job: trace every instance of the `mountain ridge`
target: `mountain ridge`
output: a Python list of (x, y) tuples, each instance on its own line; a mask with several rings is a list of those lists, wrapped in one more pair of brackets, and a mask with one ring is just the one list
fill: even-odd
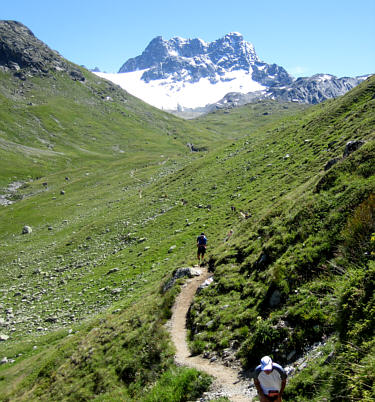
[[(97, 73), (98, 75), (113, 81), (134, 95), (157, 107), (164, 109), (183, 117), (189, 114), (198, 115), (222, 107), (236, 107), (260, 99), (269, 98), (283, 101), (315, 104), (330, 98), (335, 98), (342, 95), (368, 77), (346, 77), (338, 78), (329, 74), (316, 74), (312, 77), (294, 78), (281, 66), (266, 63), (260, 60), (252, 43), (245, 41), (243, 35), (237, 32), (232, 32), (212, 42), (206, 42), (200, 38), (188, 39), (177, 37), (165, 41), (161, 36), (152, 39), (142, 54), (126, 61), (119, 70), (118, 74)], [(233, 101), (234, 94), (238, 101)], [(233, 99), (228, 103), (228, 97)]]

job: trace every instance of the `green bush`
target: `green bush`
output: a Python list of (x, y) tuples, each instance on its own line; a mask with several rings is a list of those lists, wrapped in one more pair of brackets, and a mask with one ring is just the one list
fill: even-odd
[(144, 402), (158, 402), (162, 401), (169, 402), (175, 402), (192, 401), (199, 397), (203, 392), (207, 391), (212, 381), (208, 375), (189, 368), (174, 368), (165, 372), (156, 383), (151, 390), (145, 397), (141, 399)]
[(355, 261), (363, 261), (371, 255), (372, 249), (371, 241), (372, 235), (375, 229), (375, 194), (370, 194), (370, 196), (356, 208), (352, 216), (348, 220), (347, 226), (343, 234), (344, 241), (343, 246), (344, 251), (348, 257)]

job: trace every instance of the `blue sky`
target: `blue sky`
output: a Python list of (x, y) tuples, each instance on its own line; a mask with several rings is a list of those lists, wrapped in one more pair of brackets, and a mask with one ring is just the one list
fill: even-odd
[(40, 0), (6, 0), (1, 3), (0, 19), (17, 20), (28, 26), (37, 37), (70, 61), (91, 68), (98, 66), (102, 71), (117, 72), (126, 59), (140, 55), (152, 38), (161, 35), (165, 40), (177, 36), (188, 38), (199, 37), (207, 42), (212, 41), (234, 31), (242, 33), (245, 39), (253, 44), (259, 58), (268, 63), (275, 63), (286, 68), (289, 73), (295, 76), (310, 76), (316, 73), (327, 73), (339, 76), (356, 76), (375, 72), (375, 0), (309, 0), (269, 0), (264, 2), (259, 0), (189, 0), (183, 3), (176, 0)]

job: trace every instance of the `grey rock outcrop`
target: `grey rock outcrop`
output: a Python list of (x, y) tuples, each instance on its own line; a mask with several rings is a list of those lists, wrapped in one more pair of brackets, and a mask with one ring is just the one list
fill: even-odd
[(264, 99), (271, 99), (286, 102), (290, 102), (310, 104), (316, 104), (332, 98), (336, 98), (343, 95), (366, 79), (369, 76), (353, 77), (355, 78), (348, 77), (338, 78), (334, 76), (325, 74), (318, 74), (310, 77), (299, 78), (287, 85), (280, 87), (276, 85), (272, 85), (265, 91), (258, 91), (244, 94), (237, 92), (233, 92), (229, 93), (223, 98), (214, 104), (208, 105), (204, 108), (200, 108), (199, 113), (206, 113), (221, 109), (228, 109), (241, 106)]
[(359, 77), (346, 77), (338, 78), (332, 75), (324, 74), (317, 74), (310, 77), (302, 77), (298, 78), (292, 83), (284, 88), (270, 88), (267, 92), (267, 97), (270, 98), (285, 101), (303, 103), (316, 104), (331, 98), (336, 98), (343, 95), (368, 77), (367, 76)]
[(68, 62), (55, 51), (51, 49), (45, 44), (34, 36), (34, 34), (25, 26), (21, 23), (16, 21), (0, 20), (0, 69), (7, 71), (13, 71), (15, 76), (21, 79), (26, 79), (27, 74), (44, 75), (52, 70), (59, 71), (65, 71), (75, 80), (83, 81), (84, 77), (79, 69)]

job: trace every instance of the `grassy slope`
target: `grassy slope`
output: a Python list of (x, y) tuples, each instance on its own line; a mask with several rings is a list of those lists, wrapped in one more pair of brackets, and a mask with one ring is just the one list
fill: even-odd
[(164, 154), (166, 158), (180, 154), (187, 154), (186, 142), (193, 142), (200, 146), (207, 146), (226, 139), (204, 129), (196, 129), (189, 123), (162, 112), (143, 103), (111, 83), (83, 70), (85, 82), (74, 81), (64, 73), (56, 72), (44, 77), (32, 77), (22, 81), (6, 73), (0, 73), (1, 104), (0, 113), (0, 150), (1, 154), (0, 185), (15, 177), (23, 178), (28, 175), (32, 177), (67, 167), (100, 164), (116, 160), (125, 160), (129, 166), (145, 165), (151, 161), (155, 162), (155, 157)]
[[(200, 213), (191, 201), (188, 208), (182, 205), (181, 198), (186, 197), (181, 180), (195, 172), (194, 160), (198, 158), (200, 166), (205, 154), (187, 152), (186, 142), (210, 149), (221, 146), (233, 138), (232, 132), (216, 132), (173, 117), (146, 105), (111, 84), (83, 71), (86, 76), (85, 83), (75, 82), (63, 74), (57, 73), (49, 77), (34, 77), (22, 82), (6, 74), (1, 74), (0, 181), (4, 186), (16, 180), (25, 182), (15, 197), (18, 202), (0, 210), (2, 247), (1, 254), (2, 279), (1, 300), (3, 307), (4, 333), (12, 335), (10, 340), (0, 345), (3, 354), (17, 361), (12, 367), (2, 366), (1, 383), (2, 394), (21, 399), (50, 398), (84, 398), (91, 394), (124, 395), (128, 398), (141, 394), (145, 385), (153, 381), (171, 362), (172, 351), (167, 345), (166, 332), (157, 322), (164, 320), (169, 301), (159, 301), (159, 281), (181, 263), (192, 263), (191, 240), (200, 228)], [(177, 372), (170, 372), (182, 394), (195, 382), (207, 384), (206, 379), (189, 371)], [(98, 357), (86, 365), (88, 344), (97, 342), (97, 331), (104, 334), (103, 347), (94, 346)], [(127, 334), (128, 340), (121, 336), (108, 339), (105, 321), (112, 330)], [(34, 229), (28, 237), (20, 234), (25, 223)], [(114, 318), (104, 312), (111, 305), (117, 312)], [(68, 365), (74, 353), (79, 364)], [(97, 385), (99, 372), (104, 377), (102, 386)], [(176, 252), (168, 253), (170, 245), (178, 245)], [(160, 345), (151, 339), (160, 332)], [(82, 321), (99, 314), (101, 320)], [(138, 342), (139, 334), (144, 335), (144, 344)], [(282, 115), (285, 110), (276, 110), (275, 115)], [(127, 373), (125, 367), (131, 367), (132, 373)], [(173, 183), (170, 193), (165, 190)], [(60, 386), (51, 385), (51, 379)], [(114, 352), (117, 357), (111, 364)], [(268, 124), (268, 117), (261, 124)]]
[[(263, 330), (301, 302), (288, 298), (291, 291), (311, 292), (310, 282), (322, 293), (322, 278), (316, 273), (310, 278), (299, 278), (301, 269), (316, 265), (316, 261), (306, 261), (322, 251), (319, 235), (322, 225), (331, 243), (323, 249), (327, 256), (336, 245), (340, 226), (353, 208), (366, 198), (373, 185), (371, 173), (372, 149), (370, 143), (324, 175), (321, 170), (327, 160), (340, 154), (347, 140), (355, 138), (373, 139), (373, 80), (342, 99), (319, 106), (299, 117), (290, 117), (275, 129), (259, 130), (222, 151), (197, 155), (191, 162), (156, 152), (149, 161), (149, 151), (137, 166), (138, 159), (114, 157), (108, 144), (84, 143), (95, 155), (82, 161), (82, 153), (60, 140), (54, 148), (69, 154), (70, 161), (64, 171), (56, 162), (47, 165), (46, 170), (55, 172), (21, 190), (32, 195), (8, 208), (1, 218), (7, 224), (2, 228), (4, 281), (10, 288), (4, 286), (2, 303), (13, 306), (15, 320), (12, 341), (1, 347), (6, 356), (17, 358), (14, 365), (1, 367), (1, 385), (4, 395), (26, 400), (55, 398), (69, 400), (86, 399), (93, 395), (102, 400), (139, 398), (165, 369), (176, 381), (176, 386), (184, 390), (195, 381), (194, 374), (174, 373), (171, 364), (172, 353), (162, 324), (176, 288), (161, 299), (159, 292), (160, 280), (175, 268), (194, 261), (194, 238), (198, 231), (207, 231), (211, 247), (211, 263), (216, 269), (217, 284), (201, 295), (193, 312), (193, 326), (200, 326), (200, 334), (193, 342), (197, 349), (208, 346), (219, 351), (235, 339), (242, 344), (241, 355), (249, 365), (259, 357), (252, 350), (265, 344)], [(311, 335), (303, 332), (306, 320), (297, 310), (296, 321), (302, 328), (302, 335), (293, 337), (293, 348), (301, 347), (307, 334), (309, 342), (333, 330), (333, 323)], [(217, 138), (239, 137), (247, 132), (247, 124), (229, 132), (231, 114), (222, 116), (222, 124), (217, 124)], [(276, 309), (262, 314), (261, 303), (266, 303), (270, 287), (277, 286), (283, 294), (283, 304)], [(335, 195), (322, 196), (326, 191), (326, 178), (342, 170), (344, 175), (327, 181), (336, 185), (331, 190)], [(254, 271), (254, 264), (264, 251), (271, 258), (264, 266)], [(31, 236), (20, 236), (20, 227), (28, 222), (35, 228)], [(245, 221), (231, 211), (231, 204), (253, 216)], [(235, 234), (228, 244), (222, 241), (230, 227), (235, 229)], [(46, 336), (46, 329), (61, 326), (72, 329), (71, 335), (66, 328)], [(185, 127), (187, 135), (207, 122), (193, 127), (169, 117)], [(316, 224), (317, 230), (311, 238), (297, 231), (308, 230)], [(98, 318), (81, 325), (83, 318), (101, 311)], [(109, 144), (124, 147), (124, 138), (120, 136)], [(205, 326), (209, 319), (219, 326), (210, 332)], [(332, 284), (327, 287), (336, 289), (341, 282), (332, 274)], [(150, 119), (149, 125), (163, 126), (168, 123)], [(322, 218), (330, 210), (332, 214), (325, 227)], [(293, 261), (294, 247), (300, 251), (297, 262)], [(285, 280), (291, 271), (294, 284)], [(357, 172), (358, 180), (353, 180), (349, 172)], [(112, 314), (103, 312), (110, 302)], [(276, 357), (288, 352), (289, 343)], [(336, 195), (336, 186), (341, 189), (342, 198)], [(43, 190), (42, 181), (48, 181), (48, 189)], [(136, 116), (144, 128), (148, 124)], [(172, 252), (167, 252), (172, 244), (177, 246)], [(248, 337), (253, 330), (258, 337)], [(98, 156), (100, 149), (109, 151)], [(114, 267), (119, 271), (107, 274)], [(217, 305), (230, 306), (220, 310)], [(81, 135), (82, 124), (76, 134)], [(34, 336), (39, 329), (41, 336)]]
[[(374, 158), (375, 80), (373, 78), (339, 100), (326, 103), (262, 136), (245, 142), (242, 147), (236, 147), (218, 162), (226, 172), (225, 180), (233, 185), (237, 182), (239, 195), (235, 198), (237, 207), (250, 212), (252, 217), (234, 228), (234, 234), (229, 242), (216, 249), (209, 264), (215, 269), (215, 284), (199, 295), (191, 312), (190, 320), (192, 347), (198, 352), (207, 349), (220, 352), (233, 344), (246, 366), (255, 366), (263, 354), (270, 354), (284, 365), (304, 352), (305, 347), (335, 333), (338, 342), (325, 349), (325, 356), (308, 370), (292, 379), (286, 396), (290, 400), (355, 399), (362, 395), (370, 400), (375, 396), (373, 370), (365, 374), (365, 363), (373, 368), (374, 336), (374, 298), (370, 290), (374, 285), (370, 237), (375, 228), (375, 208), (373, 195), (375, 191)], [(365, 146), (324, 173), (323, 167), (329, 159), (342, 156), (346, 142), (355, 139), (367, 141)], [(277, 291), (280, 298), (278, 305), (272, 305), (271, 297)], [(328, 366), (325, 359), (332, 350), (334, 358), (332, 366)], [(355, 294), (362, 295), (355, 301)], [(350, 313), (352, 307), (356, 314)]]

